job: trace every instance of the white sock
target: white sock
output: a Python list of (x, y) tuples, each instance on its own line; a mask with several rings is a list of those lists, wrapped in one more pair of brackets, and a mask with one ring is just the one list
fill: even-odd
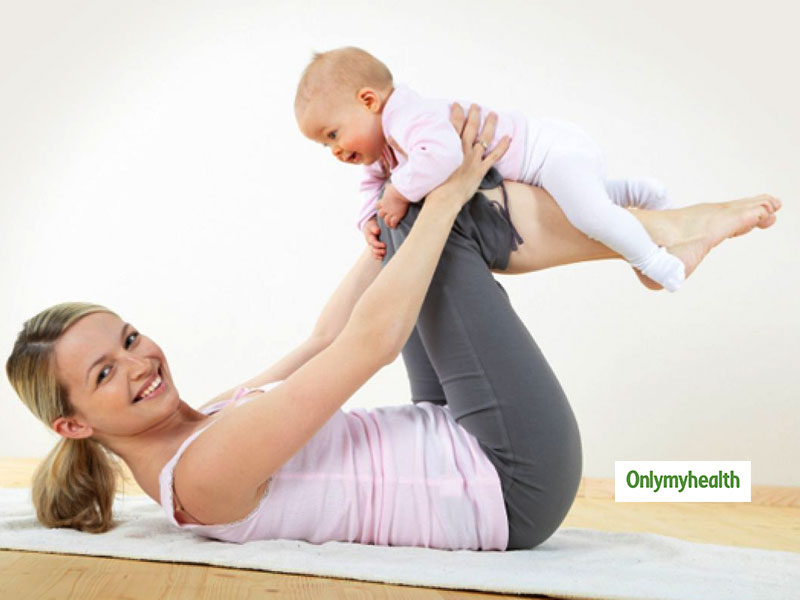
[(685, 267), (682, 261), (677, 257), (671, 254), (663, 247), (659, 246), (643, 260), (633, 266), (637, 268), (646, 276), (655, 281), (671, 292), (677, 291), (685, 279)]
[(635, 180), (615, 179), (608, 179), (605, 183), (608, 194), (614, 203), (620, 206), (659, 210), (667, 209), (672, 207), (672, 200), (668, 198), (666, 186), (658, 180), (649, 178)]

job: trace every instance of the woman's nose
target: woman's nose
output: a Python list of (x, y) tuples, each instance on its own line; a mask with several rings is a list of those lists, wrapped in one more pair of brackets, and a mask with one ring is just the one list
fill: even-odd
[(131, 376), (135, 378), (148, 375), (151, 368), (150, 361), (143, 357), (139, 357), (135, 355), (130, 355), (129, 358)]

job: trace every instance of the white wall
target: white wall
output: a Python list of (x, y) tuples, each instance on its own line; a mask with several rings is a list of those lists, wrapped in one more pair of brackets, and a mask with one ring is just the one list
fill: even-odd
[[(304, 338), (324, 301), (364, 244), (354, 227), (358, 170), (340, 164), (297, 132), (292, 113), (294, 86), (312, 51), (359, 44), (382, 58), (400, 79), (433, 96), (456, 96), (572, 120), (588, 130), (606, 150), (611, 175), (661, 177), (679, 203), (718, 202), (768, 191), (785, 201), (776, 227), (722, 244), (677, 295), (647, 292), (622, 261), (587, 264), (502, 280), (522, 318), (546, 354), (570, 398), (582, 430), (586, 476), (612, 477), (614, 460), (750, 460), (755, 484), (800, 485), (798, 350), (798, 267), (798, 106), (796, 12), (791, 2), (537, 2), (181, 2), (50, 2), (3, 3), (0, 19), (0, 345), (6, 356), (23, 321), (46, 306), (69, 299), (104, 303), (157, 341), (164, 348), (184, 398), (193, 406), (259, 372)], [(57, 439), (29, 414), (1, 378), (0, 456), (43, 456)], [(409, 395), (401, 360), (377, 375), (345, 408), (405, 403)]]

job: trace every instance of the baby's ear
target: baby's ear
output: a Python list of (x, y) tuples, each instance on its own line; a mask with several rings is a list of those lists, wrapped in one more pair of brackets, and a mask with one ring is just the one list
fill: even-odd
[(369, 87), (363, 87), (357, 91), (357, 101), (368, 110), (375, 113), (379, 112), (382, 106), (383, 102), (382, 96), (373, 88)]

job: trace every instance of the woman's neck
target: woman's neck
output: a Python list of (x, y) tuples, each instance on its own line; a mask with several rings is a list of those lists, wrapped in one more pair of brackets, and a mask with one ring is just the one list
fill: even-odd
[(206, 423), (210, 416), (196, 410), (181, 400), (180, 407), (165, 420), (152, 428), (134, 436), (125, 438), (119, 438), (104, 444), (125, 462), (139, 486), (151, 497), (158, 498), (158, 477), (164, 465), (175, 454), (186, 439)]

